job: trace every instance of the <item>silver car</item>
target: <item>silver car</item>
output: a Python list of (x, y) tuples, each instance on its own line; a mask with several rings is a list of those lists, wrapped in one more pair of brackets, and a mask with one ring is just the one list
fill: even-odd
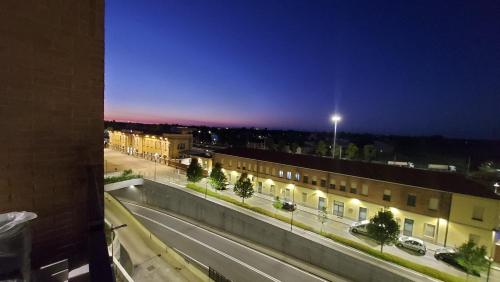
[(415, 238), (407, 236), (400, 236), (397, 241), (396, 246), (402, 248), (406, 248), (417, 252), (423, 255), (425, 255), (426, 251), (426, 247), (425, 244), (422, 240)]
[(368, 220), (364, 220), (359, 222), (354, 222), (350, 227), (349, 229), (351, 232), (356, 234), (357, 233), (366, 234), (368, 233), (367, 229), (367, 225), (371, 222)]

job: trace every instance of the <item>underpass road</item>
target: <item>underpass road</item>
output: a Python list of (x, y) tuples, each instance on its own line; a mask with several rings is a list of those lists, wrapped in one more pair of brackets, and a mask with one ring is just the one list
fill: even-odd
[[(246, 281), (327, 281), (279, 260), (192, 224), (162, 212), (128, 202), (122, 202), (136, 217), (140, 222), (161, 240), (168, 245), (174, 248), (196, 260), (203, 265), (212, 267), (220, 273), (235, 282)], [(338, 281), (348, 281), (339, 277)]]

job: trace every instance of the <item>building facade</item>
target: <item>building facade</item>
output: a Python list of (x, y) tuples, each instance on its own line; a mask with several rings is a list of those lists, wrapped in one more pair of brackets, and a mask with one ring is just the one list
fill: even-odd
[(253, 181), (256, 192), (289, 201), (318, 210), (324, 209), (332, 216), (341, 217), (357, 221), (372, 218), (380, 209), (391, 209), (401, 228), (401, 234), (417, 237), (436, 244), (448, 246), (457, 246), (470, 239), (486, 246), (491, 253), (497, 248), (495, 234), (500, 225), (500, 197), (486, 188), (459, 175), (366, 163), (331, 159), (318, 157), (248, 149), (223, 149), (215, 152), (213, 163), (221, 163), (230, 183), (234, 184), (244, 171)]
[[(33, 211), (39, 216), (32, 222), (32, 267), (36, 268), (67, 260), (69, 270), (90, 263), (91, 280), (112, 281), (112, 275), (104, 237), (103, 186), (103, 144), (102, 140), (104, 109), (104, 0), (70, 0), (66, 1), (0, 1), (1, 74), (0, 78), (2, 145), (0, 149), (2, 157), (0, 164), (0, 213), (15, 211)], [(101, 264), (102, 270), (96, 269)]]
[(147, 159), (163, 161), (182, 158), (187, 156), (192, 147), (193, 139), (192, 134), (183, 132), (179, 133), (167, 133), (159, 135), (145, 134), (141, 132), (128, 130), (118, 131), (109, 131), (109, 144), (110, 148), (132, 155), (143, 157)]

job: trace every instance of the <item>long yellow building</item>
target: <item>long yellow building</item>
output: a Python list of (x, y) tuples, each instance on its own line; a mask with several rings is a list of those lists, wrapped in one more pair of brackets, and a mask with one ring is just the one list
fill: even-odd
[(358, 221), (371, 218), (380, 209), (391, 209), (400, 225), (402, 234), (417, 237), (435, 244), (447, 246), (458, 246), (470, 239), (481, 245), (486, 245), (491, 256), (496, 253), (495, 261), (500, 261), (500, 196), (488, 188), (458, 174), (406, 168), (369, 163), (339, 160), (312, 156), (283, 153), (252, 149), (224, 149), (215, 152), (213, 163), (221, 163), (230, 182), (234, 184), (243, 172), (248, 173), (256, 188), (256, 192), (274, 197), (279, 197), (313, 209), (326, 209), (330, 215)]
[(145, 134), (141, 132), (128, 130), (114, 131), (108, 131), (109, 137), (109, 144), (110, 148), (132, 155), (143, 157), (147, 159), (162, 161), (187, 157), (192, 147), (193, 139), (192, 134), (182, 130), (180, 133), (166, 133), (159, 135), (149, 134)]

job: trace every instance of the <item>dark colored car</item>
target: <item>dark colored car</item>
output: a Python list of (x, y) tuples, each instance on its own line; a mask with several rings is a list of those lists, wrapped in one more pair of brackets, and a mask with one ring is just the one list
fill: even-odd
[(290, 211), (295, 211), (296, 209), (296, 204), (295, 204), (291, 202), (283, 202), (282, 209), (284, 209)]
[[(459, 264), (457, 260), (458, 254), (457, 254), (455, 249), (449, 248), (443, 248), (441, 249), (436, 249), (434, 257), (438, 260), (440, 260), (456, 268), (465, 272), (466, 271), (464, 267)], [(473, 275), (480, 277), (480, 273), (476, 271), (473, 271)]]

